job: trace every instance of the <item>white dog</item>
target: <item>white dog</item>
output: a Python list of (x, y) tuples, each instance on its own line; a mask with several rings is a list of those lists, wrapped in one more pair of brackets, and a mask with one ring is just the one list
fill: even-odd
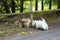
[(33, 20), (32, 22), (32, 26), (36, 27), (36, 29), (41, 28), (45, 30), (48, 30), (48, 26), (45, 20), (45, 19), (42, 18), (42, 20)]

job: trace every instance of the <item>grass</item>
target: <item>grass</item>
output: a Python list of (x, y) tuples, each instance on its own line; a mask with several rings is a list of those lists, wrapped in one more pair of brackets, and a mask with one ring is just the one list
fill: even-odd
[(0, 28), (0, 37), (8, 36), (18, 33), (22, 33), (20, 32), (27, 30), (24, 28), (18, 28), (13, 25), (9, 24), (11, 25), (7, 24), (9, 25), (4, 24), (0, 24), (1, 25)]
[(26, 30), (26, 28), (19, 28), (15, 26), (13, 22), (9, 19), (11, 21), (6, 22), (8, 21), (2, 22), (0, 22), (0, 37), (9, 36), (14, 34), (21, 33), (21, 32)]

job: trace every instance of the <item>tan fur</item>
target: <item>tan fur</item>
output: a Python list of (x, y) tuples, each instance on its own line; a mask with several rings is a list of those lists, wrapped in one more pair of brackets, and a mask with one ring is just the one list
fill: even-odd
[(22, 18), (22, 20), (18, 20), (14, 22), (16, 23), (14, 23), (16, 27), (17, 27), (21, 28), (24, 24), (24, 27), (29, 28), (29, 27), (31, 20), (28, 18)]
[(22, 20), (23, 24), (25, 27), (29, 27), (31, 20), (28, 18), (23, 18)]
[(22, 22), (18, 20), (15, 22), (15, 26), (21, 28), (22, 26)]

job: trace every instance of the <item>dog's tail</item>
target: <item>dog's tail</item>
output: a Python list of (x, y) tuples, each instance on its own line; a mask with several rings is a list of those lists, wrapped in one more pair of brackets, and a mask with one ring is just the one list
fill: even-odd
[(42, 21), (45, 21), (45, 19), (41, 17)]

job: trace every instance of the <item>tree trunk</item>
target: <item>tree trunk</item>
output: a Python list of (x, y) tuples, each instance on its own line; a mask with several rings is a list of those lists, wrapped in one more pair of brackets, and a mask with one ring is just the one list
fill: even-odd
[(51, 8), (52, 0), (50, 0), (49, 3), (49, 8), (51, 11)]
[(38, 11), (38, 0), (35, 0), (35, 11)]
[(15, 4), (14, 0), (12, 0), (11, 3), (11, 7), (12, 13), (15, 13)]
[(23, 12), (23, 4), (24, 0), (20, 0), (20, 12)]
[(10, 13), (9, 8), (7, 4), (7, 1), (3, 0), (2, 1), (2, 2), (5, 8), (6, 12), (6, 13)]
[[(60, 0), (57, 0), (57, 9), (60, 9)], [(58, 15), (60, 15), (60, 10), (55, 13)]]
[(32, 0), (30, 0), (30, 11), (32, 11)]
[(41, 5), (43, 11), (44, 9), (43, 0), (41, 0)]

